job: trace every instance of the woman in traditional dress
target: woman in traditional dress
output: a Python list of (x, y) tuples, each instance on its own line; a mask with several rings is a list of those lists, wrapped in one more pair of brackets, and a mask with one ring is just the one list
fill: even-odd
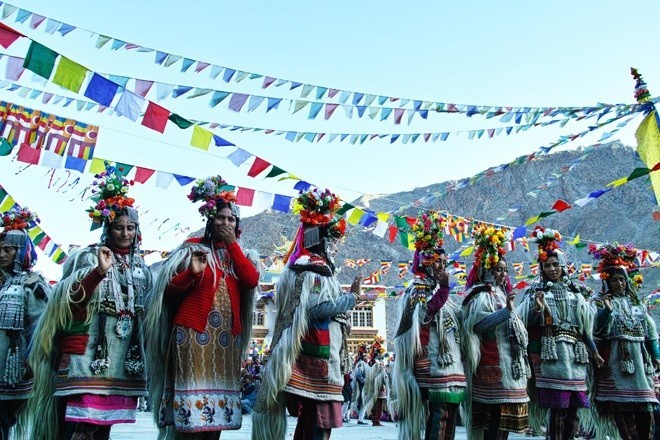
[(151, 274), (139, 253), (140, 231), (137, 211), (132, 207), (134, 200), (127, 197), (129, 183), (114, 166), (106, 165), (106, 171), (97, 175), (92, 197), (97, 204), (88, 211), (93, 221), (92, 229), (102, 228), (103, 232), (99, 244), (80, 249), (74, 252), (65, 263), (62, 278), (55, 288), (47, 309), (39, 322), (30, 359), (35, 373), (35, 393), (30, 402), (32, 417), (32, 439), (109, 439), (112, 424), (135, 422), (138, 397), (146, 395), (146, 375), (143, 332), (144, 296), (151, 284)]
[(276, 287), (278, 309), (269, 358), (254, 408), (252, 438), (256, 440), (284, 440), (286, 430), (285, 406), (291, 415), (299, 417), (293, 440), (325, 440), (330, 437), (331, 429), (343, 426), (341, 413), (343, 374), (349, 371), (350, 363), (346, 342), (349, 317), (347, 312), (354, 307), (360, 291), (361, 276), (354, 280), (349, 294), (343, 293), (335, 275), (335, 269), (328, 246), (345, 234), (345, 221), (334, 214), (340, 207), (338, 198), (327, 190), (322, 192), (315, 189), (300, 194), (297, 201), (301, 206), (301, 224), (291, 249), (284, 259), (288, 262)]
[(660, 367), (660, 351), (658, 345), (658, 333), (654, 321), (637, 295), (637, 287), (642, 282), (641, 275), (637, 273), (637, 251), (632, 245), (615, 245), (590, 246), (590, 252), (599, 262), (598, 271), (602, 280), (602, 291), (595, 301), (598, 307), (594, 332), (597, 346), (606, 363), (595, 373), (595, 393), (592, 397), (599, 417), (596, 426), (596, 438), (603, 438), (609, 434), (607, 421), (613, 421), (622, 439), (654, 439), (653, 405), (657, 405), (655, 368)]
[(238, 430), (242, 424), (241, 397), (241, 367), (251, 336), (253, 307), (259, 280), (258, 257), (254, 252), (246, 256), (237, 240), (240, 235), (240, 215), (233, 192), (225, 190), (226, 183), (219, 175), (195, 182), (189, 198), (193, 202), (204, 201), (198, 211), (207, 219), (204, 237), (188, 239), (174, 251), (160, 269), (150, 303), (148, 322), (150, 373), (150, 395), (155, 418), (160, 430), (159, 438), (196, 439), (219, 439), (222, 430)]
[(33, 377), (27, 362), (28, 349), (37, 320), (45, 309), (50, 291), (50, 287), (41, 274), (31, 271), (36, 262), (37, 256), (27, 231), (30, 222), (36, 221), (36, 216), (27, 208), (17, 208), (0, 215), (0, 224), (4, 229), (0, 236), (0, 440), (8, 440), (10, 431), (15, 431), (15, 438), (24, 438), (26, 425), (25, 416), (26, 403), (33, 386)]
[(540, 269), (541, 282), (531, 286), (519, 307), (520, 314), (524, 319), (530, 335), (529, 357), (533, 368), (534, 385), (538, 392), (538, 404), (541, 409), (549, 409), (548, 432), (550, 438), (559, 440), (572, 439), (576, 432), (578, 424), (577, 410), (590, 407), (586, 392), (589, 360), (591, 355), (599, 367), (603, 362), (596, 348), (592, 335), (594, 314), (585, 298), (586, 293), (567, 279), (565, 255), (558, 246), (562, 236), (556, 231), (537, 226), (533, 232), (530, 241), (539, 244), (538, 258)]
[[(397, 399), (392, 408), (399, 418), (399, 439), (406, 440), (420, 439), (424, 430), (426, 439), (450, 440), (454, 438), (459, 405), (465, 400), (467, 383), (461, 352), (461, 339), (462, 332), (459, 309), (449, 298), (449, 278), (446, 272), (447, 257), (443, 245), (443, 230), (446, 222), (440, 213), (432, 211), (420, 216), (411, 229), (416, 238), (413, 265), (415, 277), (413, 284), (399, 300), (398, 328), (394, 342), (397, 358), (393, 370), (393, 385)], [(424, 401), (428, 402), (428, 414), (425, 409)]]
[(514, 306), (514, 297), (508, 275), (507, 264), (503, 257), (506, 251), (501, 246), (506, 240), (505, 232), (490, 226), (481, 225), (475, 228), (473, 233), (475, 242), (475, 261), (468, 276), (466, 286), (469, 290), (463, 302), (464, 327), (467, 340), (465, 345), (466, 359), (466, 373), (469, 385), (469, 395), (466, 401), (466, 425), (469, 439), (506, 440), (510, 432), (524, 432), (528, 426), (528, 408), (527, 381), (529, 374), (526, 353), (528, 338), (526, 329)]

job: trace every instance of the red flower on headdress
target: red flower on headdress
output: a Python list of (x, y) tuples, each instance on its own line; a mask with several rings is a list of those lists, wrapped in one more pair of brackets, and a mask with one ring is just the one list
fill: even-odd
[(31, 222), (37, 221), (37, 216), (26, 207), (21, 208), (15, 208), (9, 211), (2, 216), (2, 225), (4, 229), (3, 233), (12, 230), (26, 230)]

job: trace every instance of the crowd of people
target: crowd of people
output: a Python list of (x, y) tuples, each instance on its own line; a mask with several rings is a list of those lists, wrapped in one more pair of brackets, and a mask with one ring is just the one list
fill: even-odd
[(64, 264), (62, 277), (53, 287), (33, 269), (37, 255), (27, 230), (35, 215), (26, 208), (3, 213), (0, 245), (0, 438), (61, 439), (109, 439), (113, 424), (135, 422), (139, 399), (147, 398), (161, 439), (218, 439), (222, 431), (241, 429), (244, 414), (251, 414), (253, 440), (285, 439), (287, 414), (297, 418), (294, 440), (324, 440), (345, 423), (381, 425), (381, 419), (397, 422), (400, 440), (453, 439), (458, 422), (466, 425), (469, 439), (505, 440), (511, 432), (544, 433), (548, 439), (573, 439), (579, 429), (590, 438), (653, 439), (659, 385), (656, 374), (660, 361), (657, 327), (638, 294), (637, 251), (630, 245), (595, 245), (589, 250), (597, 261), (603, 289), (595, 293), (569, 280), (559, 232), (537, 226), (529, 239), (538, 245), (539, 280), (517, 299), (509, 279), (504, 247), (506, 232), (488, 224), (474, 228), (474, 261), (460, 302), (451, 297), (443, 235), (445, 218), (432, 210), (421, 214), (412, 227), (415, 243), (412, 284), (398, 300), (398, 325), (393, 343), (394, 355), (387, 354), (381, 337), (352, 354), (349, 349), (350, 313), (360, 299), (361, 277), (355, 277), (348, 293), (339, 286), (333, 256), (346, 228), (338, 198), (328, 191), (310, 190), (299, 194), (300, 223), (277, 287), (277, 314), (266, 358), (247, 356), (260, 274), (257, 253), (244, 251), (239, 244), (241, 218), (233, 192), (218, 175), (195, 183), (189, 197), (207, 222), (203, 237), (186, 239), (165, 261), (149, 266), (140, 257), (140, 220), (121, 170), (107, 164), (106, 171), (96, 176), (89, 216), (101, 233), (99, 243), (74, 251)]

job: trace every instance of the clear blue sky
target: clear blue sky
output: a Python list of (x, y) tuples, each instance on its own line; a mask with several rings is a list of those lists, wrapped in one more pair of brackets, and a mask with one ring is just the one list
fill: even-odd
[[(521, 106), (584, 106), (602, 102), (633, 102), (633, 82), (628, 69), (635, 65), (644, 76), (653, 95), (660, 94), (660, 64), (656, 60), (660, 37), (652, 18), (660, 12), (659, 2), (557, 1), (544, 3), (520, 1), (494, 2), (362, 2), (346, 1), (322, 2), (130, 1), (98, 2), (62, 1), (52, 2), (13, 0), (10, 4), (95, 32), (156, 49), (233, 68), (307, 83), (375, 94), (444, 102)], [(346, 143), (292, 143), (271, 135), (215, 131), (241, 147), (313, 183), (331, 188), (348, 200), (366, 193), (391, 193), (467, 176), (533, 151), (562, 135), (580, 131), (584, 126), (570, 124), (560, 130), (545, 128), (491, 140), (469, 140), (464, 136), (454, 137), (448, 142), (405, 144), (376, 141), (359, 146)], [(247, 165), (237, 169), (224, 157), (232, 150), (209, 149), (211, 155), (188, 148), (189, 134), (170, 127), (163, 136), (120, 118), (47, 106), (0, 90), (0, 98), (101, 125), (97, 156), (185, 175), (198, 176), (220, 173), (234, 184), (293, 196), (292, 183), (247, 178)], [(412, 124), (348, 119), (337, 112), (330, 121), (308, 121), (306, 109), (294, 115), (286, 111), (241, 113), (209, 108), (207, 98), (190, 99), (167, 100), (162, 105), (186, 117), (232, 124), (304, 131), (367, 133), (447, 131), (498, 126), (494, 119), (431, 115), (426, 122), (416, 117)], [(272, 87), (262, 92), (258, 82), (226, 83), (203, 74), (179, 73), (180, 63), (168, 69), (152, 65), (154, 55), (94, 48), (94, 41), (75, 31), (66, 37), (45, 34), (42, 25), (36, 32), (18, 24), (17, 29), (94, 71), (158, 81), (289, 98), (298, 96)], [(87, 234), (88, 223), (83, 212), (90, 202), (80, 200), (81, 185), (65, 194), (67, 173), (57, 172), (58, 182), (50, 187), (46, 168), (35, 167), (15, 175), (23, 166), (3, 160), (0, 181), (18, 201), (39, 211), (44, 229), (59, 243), (90, 243), (98, 234)], [(153, 182), (133, 191), (142, 208), (145, 248), (169, 249), (182, 238), (154, 228), (165, 218), (197, 229), (203, 223), (185, 197), (186, 190), (173, 183), (168, 191), (153, 187)], [(632, 143), (635, 123), (619, 134), (625, 143)], [(24, 56), (27, 43), (19, 42), (7, 52)], [(573, 148), (597, 141), (597, 135), (568, 145)], [(25, 85), (35, 87), (27, 73), (20, 81)], [(12, 24), (15, 14), (3, 22)]]

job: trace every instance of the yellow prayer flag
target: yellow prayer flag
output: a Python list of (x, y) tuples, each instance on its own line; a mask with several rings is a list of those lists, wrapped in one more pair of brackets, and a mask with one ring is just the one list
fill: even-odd
[[(656, 111), (654, 110), (645, 117), (645, 118), (640, 124), (635, 134), (637, 141), (637, 151), (640, 157), (648, 168), (653, 168), (660, 160), (660, 132), (657, 119)], [(656, 198), (656, 203), (660, 203), (660, 172), (650, 173), (650, 177)]]
[(408, 233), (408, 249), (413, 251), (416, 250), (415, 243), (415, 238), (412, 234)]
[(43, 230), (39, 227), (41, 226), (35, 226), (34, 228), (30, 229), (29, 228), (28, 235), (32, 241), (33, 240), (37, 237), (37, 236), (43, 232)]
[(288, 173), (287, 175), (278, 179), (278, 181), (281, 181), (289, 179), (298, 180), (302, 180), (297, 176), (291, 173)]
[(622, 185), (628, 182), (628, 177), (625, 177), (618, 179), (607, 184), (606, 186), (608, 187), (612, 187), (614, 188)]
[(352, 212), (347, 221), (352, 225), (356, 225), (360, 219), (365, 213), (366, 212), (358, 208), (354, 208)]
[(192, 137), (190, 143), (191, 146), (202, 149), (207, 151), (211, 141), (213, 137), (213, 133), (197, 125), (193, 125), (193, 130)]
[(380, 212), (376, 214), (376, 215), (379, 220), (383, 222), (387, 222), (389, 219), (390, 215), (391, 214), (387, 213)]
[(526, 221), (525, 226), (527, 226), (531, 225), (536, 222), (542, 217), (539, 216), (535, 216), (533, 217), (532, 217)]
[(99, 174), (105, 171), (105, 159), (98, 158), (94, 157), (96, 158), (93, 158), (89, 169), (89, 173), (94, 174)]
[(50, 257), (53, 261), (57, 262), (57, 261), (60, 257), (60, 256), (63, 252), (63, 250), (59, 247), (58, 246)]
[(293, 214), (298, 214), (301, 210), (304, 207), (299, 203), (298, 203), (297, 199), (294, 199), (293, 202), (292, 206), (292, 210)]
[(52, 82), (74, 92), (79, 93), (81, 86), (85, 79), (88, 69), (81, 65), (63, 56), (61, 56), (54, 76)]
[(575, 245), (579, 244), (580, 242), (580, 235), (578, 234), (570, 243), (570, 244)]
[(461, 258), (462, 257), (466, 257), (472, 254), (474, 250), (474, 246), (470, 246), (468, 247), (460, 253)]
[(8, 195), (7, 196), (4, 200), (0, 206), (0, 213), (4, 213), (8, 211), (14, 206), (15, 202), (15, 201), (12, 196)]

